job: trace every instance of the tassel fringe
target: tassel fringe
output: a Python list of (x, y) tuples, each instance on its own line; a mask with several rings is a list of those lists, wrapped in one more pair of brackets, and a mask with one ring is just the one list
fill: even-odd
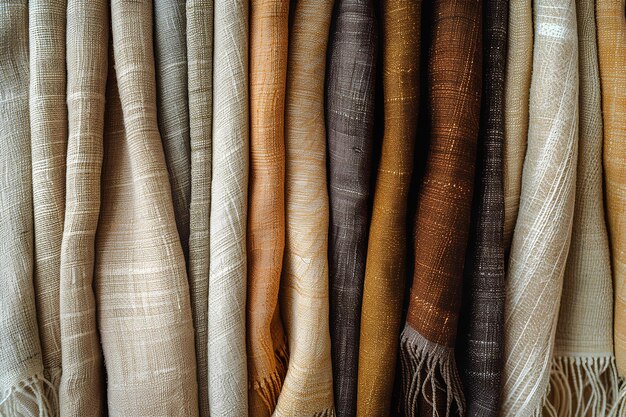
[(617, 393), (615, 401), (608, 416), (609, 417), (626, 417), (626, 378), (622, 378), (620, 381), (620, 385), (618, 393)]
[(328, 409), (321, 412), (316, 413), (315, 412), (314, 417), (335, 417), (336, 415), (335, 410), (333, 409)]
[[(464, 415), (465, 407), (465, 402), (462, 385), (456, 364), (454, 349), (431, 342), (409, 326), (405, 326), (401, 336), (402, 388), (404, 392), (405, 410), (405, 415), (418, 415), (418, 406), (420, 394), (424, 398), (425, 402), (432, 407), (434, 416), (438, 416), (437, 405), (437, 391), (442, 391), (446, 393), (446, 416), (454, 415), (453, 405), (456, 404), (459, 415)], [(442, 380), (444, 385), (440, 385)]]
[(253, 382), (253, 388), (259, 395), (268, 409), (268, 410), (272, 411), (275, 409), (282, 386), (283, 381), (286, 373), (288, 358), (287, 346), (284, 342), (279, 349), (275, 351), (276, 367), (275, 371), (261, 379)]
[(46, 395), (46, 391), (50, 389), (54, 389), (54, 385), (40, 374), (36, 374), (13, 386), (9, 390), (5, 391), (3, 397), (0, 401), (0, 415), (14, 416), (21, 415), (27, 415), (43, 417), (55, 416), (56, 401), (51, 402)]

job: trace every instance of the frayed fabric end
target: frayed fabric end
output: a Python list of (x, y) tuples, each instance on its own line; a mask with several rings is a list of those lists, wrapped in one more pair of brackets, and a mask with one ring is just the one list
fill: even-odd
[(440, 417), (439, 411), (444, 404), (439, 403), (438, 397), (445, 392), (445, 417), (453, 415), (458, 411), (458, 415), (464, 415), (465, 409), (465, 402), (462, 385), (455, 359), (454, 349), (429, 341), (408, 325), (404, 328), (401, 337), (401, 352), (402, 386), (405, 411), (405, 415), (418, 415), (418, 408), (420, 404), (425, 404), (432, 408), (432, 415)]
[(620, 381), (620, 386), (614, 402), (608, 417), (626, 417), (626, 378), (622, 378)]
[(329, 409), (321, 412), (315, 413), (313, 417), (336, 417), (336, 414), (334, 409)]
[(40, 374), (36, 374), (20, 382), (4, 392), (0, 402), (0, 415), (14, 416), (21, 415), (39, 416), (42, 417), (56, 416), (57, 403), (53, 398), (52, 402), (45, 393), (50, 389), (54, 390), (54, 385)]
[(610, 409), (618, 390), (618, 380), (616, 364), (614, 356), (587, 357), (555, 356), (552, 361), (550, 376), (550, 386), (542, 407), (544, 414), (551, 417), (576, 416), (604, 417)]
[(253, 382), (253, 389), (259, 396), (269, 411), (273, 412), (276, 406), (285, 376), (287, 367), (288, 358), (287, 347), (284, 342), (281, 347), (275, 352), (276, 366), (276, 370), (262, 379)]

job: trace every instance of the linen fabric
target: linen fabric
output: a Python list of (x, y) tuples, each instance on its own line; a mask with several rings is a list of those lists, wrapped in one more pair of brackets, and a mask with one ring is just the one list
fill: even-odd
[(286, 371), (287, 347), (278, 304), (279, 291), (285, 241), (285, 96), (288, 52), (288, 34), (289, 0), (251, 0), (250, 35), (250, 167), (247, 236), (248, 288), (246, 311), (247, 319), (248, 395), (249, 416), (270, 416), (276, 405)]
[(157, 125), (155, 72), (152, 37), (153, 27), (151, 2), (130, 2), (114, 0), (111, 4), (111, 13), (114, 60), (110, 68), (102, 184), (102, 202), (96, 244), (96, 292), (98, 303), (98, 323), (106, 365), (108, 412), (110, 416), (129, 415), (198, 415), (198, 405), (192, 317), (183, 251), (178, 237), (162, 144)]
[(333, 30), (329, 46), (329, 67), (327, 75), (326, 114), (328, 132), (329, 188), (329, 261), (331, 350), (332, 356), (334, 393), (337, 416), (356, 416), (359, 338), (363, 284), (366, 262), (369, 215), (368, 207), (372, 161), (377, 40), (377, 31), (374, 4), (371, 0), (338, 0), (335, 5)]
[(65, 177), (67, 138), (66, 73), (66, 0), (31, 0), (29, 4), (29, 42), (30, 64), (29, 99), (31, 137), (34, 234), (34, 249), (33, 280), (45, 377), (51, 382), (53, 388), (47, 395), (55, 400), (50, 402), (58, 405), (57, 390), (61, 375), (61, 348), (59, 291), (61, 248), (65, 208)]
[(578, 129), (578, 49), (575, 1), (559, 2), (549, 0), (536, 0), (534, 7), (535, 42), (533, 53), (533, 71), (530, 95), (528, 145), (523, 171), (519, 212), (512, 243), (507, 274), (505, 310), (505, 343), (501, 415), (531, 416), (540, 412), (547, 393), (549, 376), (565, 266), (570, 244), (575, 193)]
[(334, 407), (329, 325), (328, 278), (328, 221), (329, 211), (326, 178), (326, 139), (324, 115), (324, 80), (326, 60), (326, 50), (334, 0), (304, 0), (296, 2), (290, 27), (285, 118), (285, 189), (286, 223), (285, 248), (280, 293), (280, 307), (289, 347), (289, 363), (283, 386), (273, 416), (335, 416)]
[(211, 187), (209, 299), (208, 321), (209, 395), (210, 415), (242, 416), (248, 413), (247, 382), (246, 338), (246, 237), (249, 121), (248, 108), (248, 0), (217, 0), (214, 4), (214, 32), (212, 180)]
[(600, 81), (599, 77), (594, 0), (576, 0), (578, 43), (579, 83), (579, 131), (575, 202), (571, 241), (565, 271), (550, 380), (550, 393), (548, 407), (555, 414), (562, 416), (602, 415), (606, 415), (617, 389), (617, 378), (613, 348), (612, 330), (613, 316), (612, 304), (613, 297), (608, 239), (604, 215), (602, 180), (602, 123)]
[(103, 361), (96, 321), (96, 302), (94, 291), (95, 236), (100, 212), (100, 184), (103, 153), (103, 137), (109, 37), (108, 2), (103, 0), (93, 1), (81, 0), (67, 4), (67, 92), (68, 126), (66, 177), (66, 193), (64, 226), (61, 250), (60, 273), (60, 320), (62, 363), (62, 373), (59, 391), (60, 415), (100, 415), (106, 413), (104, 389)]
[(474, 198), (468, 248), (466, 257), (460, 337), (460, 367), (467, 407), (467, 416), (497, 416), (500, 394), (504, 332), (504, 316), (505, 266), (503, 233), (504, 227), (503, 160), (504, 128), (504, 96), (506, 57), (508, 1), (500, 0), (487, 0), (484, 6), (482, 99)]
[(505, 214), (504, 237), (505, 251), (509, 251), (518, 213), (522, 175), (522, 169), (526, 153), (529, 113), (529, 99), (533, 58), (533, 12), (531, 0), (514, 0), (509, 2), (509, 10), (506, 75), (505, 80), (505, 129), (504, 152), (504, 194)]
[(358, 369), (357, 412), (359, 416), (384, 416), (390, 413), (399, 342), (406, 275), (407, 237), (406, 228), (408, 196), (413, 166), (419, 104), (419, 70), (421, 1), (385, 0), (380, 4), (381, 16), (384, 131), (380, 158), (375, 186), (367, 253), (362, 302)]
[(626, 231), (626, 131), (623, 126), (626, 115), (626, 73), (624, 69), (626, 65), (626, 2), (622, 0), (599, 0), (596, 5), (600, 72), (601, 78), (604, 131), (603, 152), (604, 178), (606, 197), (606, 207), (614, 284), (614, 348), (618, 372), (621, 378), (621, 388), (613, 410), (614, 415), (624, 415), (626, 411), (626, 242), (624, 238)]
[(186, 259), (188, 258), (189, 227), (191, 180), (189, 108), (187, 83), (188, 79), (188, 69), (186, 39), (186, 2), (175, 0), (154, 0), (154, 26), (155, 68), (157, 88), (157, 111), (159, 131), (161, 135), (169, 177), (176, 218), (177, 229)]
[(186, 17), (188, 80), (189, 124), (191, 177), (189, 217), (189, 245), (188, 274), (195, 339), (198, 394), (200, 416), (209, 417), (208, 376), (208, 312), (209, 254), (210, 198), (212, 167), (212, 140), (213, 34), (213, 0), (189, 0), (186, 4)]
[(46, 384), (38, 328), (37, 316), (32, 276), (33, 270), (33, 213), (31, 179), (31, 151), (29, 121), (29, 84), (28, 3), (24, 1), (5, 1), (0, 2), (0, 69), (0, 272), (3, 287), (0, 293), (0, 387), (0, 415), (31, 415), (48, 414), (53, 410), (44, 392)]

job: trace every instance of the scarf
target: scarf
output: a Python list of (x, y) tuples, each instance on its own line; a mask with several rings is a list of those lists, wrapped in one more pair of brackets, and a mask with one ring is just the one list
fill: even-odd
[(29, 115), (29, 59), (28, 36), (28, 6), (26, 1), (1, 1), (0, 6), (0, 115), (0, 272), (3, 287), (0, 293), (0, 386), (0, 415), (46, 415), (55, 411), (44, 392), (48, 382), (44, 377), (32, 275), (33, 269), (33, 231)]
[(419, 92), (419, 67), (421, 2), (409, 0), (385, 0), (381, 3), (382, 63), (384, 104), (384, 128), (380, 161), (376, 180), (367, 253), (361, 316), (358, 374), (357, 416), (384, 416), (390, 413), (402, 316), (406, 268), (405, 264), (407, 240), (406, 229), (407, 203), (413, 166), (413, 156), (417, 131)]
[(188, 275), (195, 337), (198, 395), (200, 416), (209, 417), (208, 378), (208, 296), (209, 274), (209, 231), (210, 209), (212, 133), (213, 39), (213, 0), (188, 0), (186, 6), (188, 77), (189, 124), (191, 171), (191, 179), (189, 217), (189, 244)]
[(300, 0), (295, 5), (289, 37), (285, 127), (286, 170), (285, 179), (286, 230), (285, 249), (280, 294), (280, 306), (289, 345), (289, 363), (283, 387), (279, 396), (274, 416), (334, 416), (329, 326), (328, 273), (328, 199), (326, 179), (326, 157), (324, 111), (324, 80), (327, 42), (334, 0)]
[(415, 214), (415, 242), (414, 275), (406, 323), (401, 338), (402, 377), (405, 412), (412, 415), (450, 415), (456, 407), (462, 416), (465, 409), (463, 394), (454, 356), (454, 350), (462, 287), (463, 259), (468, 239), (480, 111), (481, 85), (481, 23), (482, 9), (480, 1), (463, 2), (445, 0), (434, 3), (433, 38), (430, 53), (428, 83), (430, 95), (431, 142)]
[(185, 256), (188, 257), (190, 195), (191, 183), (189, 107), (188, 101), (187, 78), (188, 69), (186, 43), (186, 9), (185, 2), (177, 0), (156, 0), (154, 4), (154, 27), (155, 65), (157, 92), (158, 125), (162, 140), (170, 182), (178, 232)]
[(624, 126), (626, 111), (626, 2), (622, 0), (598, 0), (597, 5), (597, 17), (600, 71), (602, 88), (602, 102), (604, 122), (604, 141), (603, 145), (604, 181), (606, 193), (606, 207), (612, 262), (615, 295), (614, 326), (614, 348), (618, 372), (621, 379), (620, 391), (613, 410), (613, 416), (623, 416), (626, 412), (626, 234), (626, 133)]
[(95, 237), (100, 211), (100, 184), (103, 153), (103, 138), (109, 28), (107, 1), (102, 0), (94, 1), (81, 0), (72, 3), (67, 9), (67, 93), (68, 125), (65, 216), (61, 250), (60, 273), (60, 316), (62, 371), (59, 393), (61, 415), (98, 415), (105, 414), (104, 376), (101, 350), (96, 321), (96, 303), (93, 287), (94, 281)]
[(613, 300), (609, 247), (604, 215), (602, 184), (602, 125), (594, 5), (594, 0), (576, 0), (580, 81), (579, 106), (579, 145), (576, 182), (576, 192), (571, 243), (566, 264), (550, 379), (550, 395), (547, 407), (554, 414), (562, 416), (606, 415), (611, 400), (617, 389), (617, 377), (613, 352), (612, 328), (613, 318), (612, 304)]
[(518, 213), (522, 175), (522, 169), (526, 152), (526, 147), (528, 131), (529, 98), (532, 68), (533, 38), (532, 0), (510, 0), (509, 5), (509, 12), (507, 54), (505, 85), (505, 129), (503, 170), (504, 190), (505, 221), (504, 226), (504, 240), (505, 250), (509, 251)]
[(192, 318), (183, 252), (177, 234), (172, 200), (167, 173), (161, 140), (157, 127), (155, 78), (152, 39), (152, 2), (130, 2), (115, 0), (111, 4), (111, 14), (115, 73), (110, 67), (102, 183), (102, 202), (96, 244), (96, 292), (98, 303), (98, 322), (107, 371), (108, 412), (110, 416), (129, 415), (198, 415), (198, 407)]
[(512, 242), (508, 269), (505, 308), (505, 360), (504, 364), (501, 415), (529, 416), (539, 414), (546, 396), (563, 280), (571, 233), (575, 191), (578, 129), (578, 47), (576, 27), (576, 10), (574, 1), (536, 0), (534, 11), (535, 37), (533, 69), (530, 97), (528, 147), (524, 164), (519, 211)]
[(230, 416), (244, 416), (248, 413), (246, 350), (246, 246), (246, 231), (248, 176), (248, 23), (248, 0), (216, 0), (214, 7), (213, 131), (210, 230), (210, 258), (208, 315), (209, 401), (211, 415)]
[(371, 0), (339, 0), (335, 7), (334, 28), (329, 47), (329, 63), (326, 100), (328, 136), (329, 168), (329, 260), (331, 345), (335, 402), (337, 415), (343, 417), (356, 416), (359, 337), (363, 283), (366, 261), (369, 214), (368, 208), (373, 146), (373, 138), (377, 35), (374, 5)]
[(503, 165), (504, 122), (504, 82), (505, 78), (508, 2), (501, 0), (488, 0), (484, 7), (485, 24), (483, 28), (483, 70), (484, 74), (474, 198), (469, 243), (465, 266), (464, 296), (460, 334), (460, 368), (466, 396), (468, 416), (497, 416), (500, 394), (502, 362), (505, 276), (503, 231), (504, 222)]
[(286, 75), (287, 71), (289, 0), (251, 0), (250, 50), (250, 109), (251, 115), (249, 201), (247, 235), (248, 276), (247, 325), (248, 385), (249, 414), (253, 416), (270, 416), (274, 411), (286, 372), (287, 348), (278, 305), (278, 298), (285, 240), (285, 142), (284, 131)]
[(61, 247), (65, 209), (65, 172), (67, 139), (66, 72), (66, 0), (44, 1), (30, 1), (29, 10), (30, 85), (29, 98), (32, 160), (33, 211), (34, 217), (34, 251), (33, 280), (45, 377), (52, 383), (52, 389), (48, 393), (52, 404), (58, 404), (57, 391), (61, 375), (61, 342), (59, 310), (59, 296)]

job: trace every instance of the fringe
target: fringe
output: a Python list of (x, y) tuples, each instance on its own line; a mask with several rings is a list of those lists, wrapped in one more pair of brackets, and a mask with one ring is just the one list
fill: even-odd
[(273, 372), (262, 379), (253, 382), (253, 390), (258, 393), (269, 411), (271, 412), (275, 409), (287, 368), (288, 356), (287, 347), (286, 343), (282, 343), (281, 347), (275, 351), (276, 368)]
[(626, 417), (626, 378), (621, 378), (619, 390), (616, 395), (614, 403), (607, 417)]
[(44, 376), (50, 383), (46, 385), (45, 390), (45, 394), (51, 403), (53, 408), (53, 414), (50, 416), (54, 417), (59, 416), (60, 412), (59, 407), (58, 386), (59, 388), (62, 372), (62, 367), (54, 367), (56, 368), (46, 369), (44, 367)]
[(542, 405), (545, 414), (551, 417), (576, 416), (604, 417), (609, 409), (612, 401), (618, 390), (618, 379), (615, 358), (611, 356), (589, 357), (557, 356), (553, 358), (551, 367), (549, 388)]
[(314, 414), (313, 417), (335, 417), (336, 415), (335, 410), (331, 408)]
[[(401, 341), (402, 390), (404, 391), (405, 415), (418, 415), (418, 403), (421, 395), (427, 404), (432, 407), (434, 416), (438, 416), (437, 405), (437, 391), (444, 391), (446, 395), (446, 416), (453, 414), (453, 404), (455, 404), (459, 415), (464, 415), (465, 407), (462, 384), (455, 361), (454, 349), (431, 342), (407, 325), (402, 332)], [(441, 379), (445, 385), (439, 384)]]
[(44, 392), (51, 387), (54, 389), (51, 383), (41, 374), (36, 374), (18, 383), (3, 393), (4, 397), (0, 401), (0, 415), (14, 416), (23, 415), (27, 415), (43, 417), (55, 416), (55, 408), (53, 403), (51, 403)]

